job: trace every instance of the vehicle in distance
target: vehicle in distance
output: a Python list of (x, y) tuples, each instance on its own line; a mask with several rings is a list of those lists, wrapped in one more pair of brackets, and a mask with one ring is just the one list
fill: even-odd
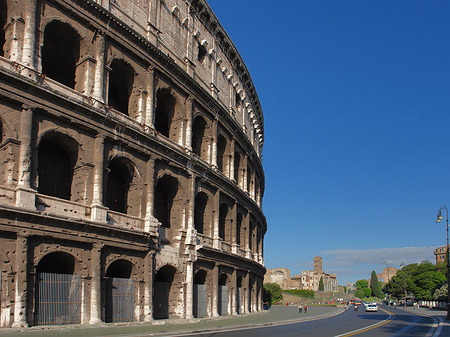
[(367, 305), (366, 306), (365, 311), (367, 312), (372, 311), (377, 312), (378, 310), (378, 306), (375, 304), (369, 304)]

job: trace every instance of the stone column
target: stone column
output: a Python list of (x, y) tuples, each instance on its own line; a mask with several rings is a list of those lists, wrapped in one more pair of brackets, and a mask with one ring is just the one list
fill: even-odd
[(153, 214), (154, 210), (154, 168), (155, 160), (150, 157), (147, 163), (146, 182), (146, 192), (147, 196), (146, 200), (145, 229), (146, 232), (150, 232), (153, 234), (157, 234), (157, 224)]
[(249, 274), (247, 271), (246, 275), (243, 280), (244, 295), (243, 298), (243, 313), (248, 313), (249, 311), (249, 301), (250, 297), (249, 280)]
[(219, 287), (218, 289), (219, 275), (219, 269), (217, 264), (215, 264), (215, 265), (212, 272), (213, 272), (213, 276), (212, 293), (212, 315), (213, 317), (217, 317), (219, 316), (218, 311), (218, 295)]
[(189, 260), (186, 263), (186, 278), (185, 283), (186, 287), (185, 292), (186, 296), (185, 307), (185, 314), (186, 312), (185, 318), (188, 319), (192, 319), (193, 317), (193, 262)]
[(91, 221), (106, 222), (107, 208), (103, 206), (103, 185), (104, 175), (103, 177), (104, 169), (104, 139), (103, 135), (98, 135), (95, 139), (94, 146), (94, 168), (93, 191), (93, 199), (91, 207), (92, 208), (91, 215)]
[(186, 149), (189, 153), (192, 152), (192, 135), (193, 115), (193, 97), (189, 96), (186, 101), (186, 109), (185, 128), (186, 128), (184, 145)]
[(194, 219), (195, 205), (195, 185), (196, 177), (194, 173), (190, 171), (190, 175), (188, 189), (188, 194), (189, 198), (187, 204), (187, 208), (186, 212), (187, 216), (187, 220), (186, 222), (188, 231), (192, 231), (195, 227)]
[(213, 119), (212, 128), (212, 132), (211, 145), (210, 162), (213, 167), (217, 169), (217, 137), (218, 129), (217, 131), (218, 125), (218, 119), (217, 117)]
[(233, 138), (230, 143), (230, 151), (229, 170), (229, 179), (233, 181), (235, 181), (234, 176), (234, 170), (235, 152), (235, 139)]
[(101, 268), (102, 264), (101, 257), (101, 252), (103, 245), (98, 243), (94, 243), (92, 247), (91, 254), (91, 294), (90, 317), (89, 324), (97, 324), (102, 322), (101, 319)]
[(96, 61), (95, 74), (94, 87), (94, 91), (93, 96), (96, 101), (95, 106), (99, 107), (101, 103), (105, 103), (105, 90), (104, 92), (105, 85), (105, 81), (104, 79), (105, 73), (106, 41), (104, 33), (100, 31), (95, 31), (95, 42), (96, 42), (95, 46), (96, 52), (95, 50), (96, 56), (95, 54)]
[(154, 256), (153, 252), (148, 252), (144, 260), (144, 322), (149, 322), (153, 320), (152, 295), (153, 284)]
[(18, 176), (18, 183), (16, 195), (16, 206), (31, 209), (35, 209), (35, 192), (31, 187), (31, 167), (32, 145), (33, 113), (33, 109), (27, 105), (23, 105), (20, 117), (20, 130), (19, 139), (21, 140), (20, 145), (19, 153)]
[(144, 124), (145, 123), (146, 111), (146, 105), (148, 93), (146, 90), (139, 90), (138, 93), (139, 93), (138, 104), (138, 117), (137, 119), (140, 124)]
[(250, 250), (251, 230), (251, 225), (250, 227), (251, 222), (250, 220), (251, 216), (251, 212), (248, 212), (245, 221), (245, 229), (244, 233), (245, 247), (245, 256), (246, 258), (250, 258), (251, 257)]
[(148, 91), (146, 102), (146, 108), (145, 125), (151, 128), (154, 128), (154, 112), (155, 90), (155, 71), (153, 66), (149, 66), (147, 70), (147, 93)]
[(242, 189), (247, 192), (248, 192), (248, 176), (247, 172), (248, 168), (248, 154), (245, 154), (244, 158), (243, 169), (243, 175), (242, 179), (243, 183)]
[[(32, 70), (36, 70), (36, 53), (35, 49), (36, 43), (36, 22), (37, 6), (38, 0), (29, 0), (25, 2), (25, 19), (24, 36), (23, 43), (22, 64), (32, 69)], [(36, 75), (33, 73), (28, 73), (28, 77), (33, 77)], [(26, 73), (26, 70), (23, 71)]]
[(231, 285), (232, 283), (231, 292), (231, 315), (236, 315), (237, 313), (236, 303), (237, 291), (237, 271), (238, 270), (234, 269), (231, 278)]
[(237, 233), (237, 203), (235, 200), (232, 210), (232, 219), (233, 219), (231, 223), (231, 238), (232, 252), (233, 254), (237, 254), (237, 235), (239, 235), (239, 233)]
[(15, 276), (15, 287), (14, 291), (15, 295), (14, 300), (14, 318), (13, 322), (12, 327), (19, 328), (28, 326), (26, 319), (27, 293), (27, 265), (28, 239), (26, 235), (22, 234), (17, 234), (16, 243), (15, 266), (16, 273)]
[(218, 189), (214, 195), (213, 206), (213, 226), (212, 230), (213, 236), (212, 234), (213, 242), (213, 247), (217, 249), (219, 248), (219, 212), (220, 192)]

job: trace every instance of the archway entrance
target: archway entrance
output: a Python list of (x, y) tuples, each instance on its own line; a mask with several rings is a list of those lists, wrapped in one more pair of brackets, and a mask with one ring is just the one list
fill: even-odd
[(228, 278), (226, 274), (222, 274), (219, 279), (218, 294), (218, 312), (220, 316), (224, 316), (228, 315), (228, 286), (226, 285), (227, 281)]
[(194, 281), (194, 288), (193, 299), (194, 297), (193, 306), (193, 313), (194, 317), (199, 318), (207, 316), (207, 306), (208, 302), (207, 289), (207, 285), (205, 284), (207, 273), (205, 270), (200, 270), (195, 274)]
[(176, 268), (171, 266), (166, 265), (158, 270), (155, 277), (154, 284), (154, 293), (153, 300), (154, 310), (153, 317), (156, 319), (165, 319), (169, 318), (169, 311), (170, 307), (169, 305), (171, 289), (174, 278), (176, 272)]
[(79, 275), (74, 275), (74, 257), (68, 254), (59, 252), (55, 252), (47, 255), (41, 260), (36, 268), (35, 315), (34, 319), (35, 325), (50, 325), (81, 324), (81, 280)]
[(117, 260), (110, 265), (106, 271), (105, 286), (105, 302), (104, 321), (108, 323), (111, 322), (123, 322), (134, 321), (134, 310), (135, 288), (133, 280), (131, 280), (132, 263), (125, 260)]

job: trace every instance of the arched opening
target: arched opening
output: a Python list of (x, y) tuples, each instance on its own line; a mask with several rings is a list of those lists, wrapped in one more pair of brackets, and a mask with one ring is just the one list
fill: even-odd
[(133, 280), (130, 279), (133, 266), (131, 262), (126, 260), (120, 259), (121, 260), (114, 261), (108, 268), (105, 274), (104, 313), (104, 322), (126, 322), (134, 320), (135, 294), (135, 286)]
[(6, 41), (5, 30), (4, 30), (6, 25), (7, 19), (7, 9), (6, 0), (0, 0), (0, 56), (5, 56), (4, 50), (4, 46)]
[(253, 251), (253, 231), (254, 225), (252, 220), (251, 219), (249, 223), (249, 226), (248, 237), (249, 235), (248, 242), (249, 249), (252, 253)]
[(248, 312), (252, 312), (253, 301), (253, 296), (254, 288), (253, 281), (250, 277), (249, 281), (248, 298)]
[(166, 265), (159, 269), (155, 276), (154, 283), (153, 282), (154, 289), (153, 294), (153, 305), (154, 307), (153, 318), (158, 319), (163, 319), (170, 318), (174, 313), (174, 304), (170, 304), (177, 301), (175, 297), (176, 293), (176, 289), (173, 289), (173, 283), (175, 276), (176, 272), (176, 268), (172, 266)]
[(219, 208), (219, 237), (223, 240), (225, 241), (226, 237), (226, 221), (228, 213), (228, 206), (226, 203), (222, 203)]
[(193, 301), (193, 313), (194, 317), (198, 318), (207, 316), (207, 307), (208, 301), (206, 280), (207, 274), (206, 270), (198, 270), (195, 274), (194, 278)]
[(195, 228), (199, 234), (204, 234), (205, 212), (205, 211), (207, 204), (208, 198), (205, 192), (198, 192), (195, 198), (194, 217), (194, 222)]
[(71, 157), (77, 156), (72, 152), (70, 157), (64, 141), (61, 137), (53, 136), (49, 136), (41, 140), (38, 149), (38, 166), (37, 170), (38, 174), (38, 193), (56, 197), (67, 200), (71, 200), (71, 193), (74, 161)]
[(80, 37), (76, 31), (69, 25), (59, 21), (55, 20), (47, 24), (44, 31), (44, 43), (42, 49), (42, 73), (51, 78), (71, 88), (75, 88), (76, 78), (75, 79), (76, 65), (80, 57)]
[(106, 192), (104, 196), (104, 203), (110, 210), (118, 212), (127, 214), (128, 202), (128, 194), (133, 175), (131, 174), (129, 166), (125, 159), (121, 158), (122, 159), (115, 159), (111, 160), (108, 166), (109, 173), (108, 174), (106, 188)]
[(134, 72), (131, 66), (124, 61), (118, 59), (114, 59), (110, 66), (111, 70), (109, 74), (108, 95), (108, 105), (117, 110), (129, 116), (129, 99), (132, 91), (134, 79)]
[(175, 105), (176, 101), (170, 92), (170, 89), (166, 88), (161, 88), (163, 89), (158, 89), (156, 96), (155, 122), (155, 129), (163, 135), (170, 138), (170, 131), (175, 109)]
[(35, 312), (34, 319), (35, 325), (50, 325), (77, 324), (81, 323), (81, 280), (78, 275), (74, 275), (75, 267), (75, 262), (74, 257), (66, 253), (60, 252), (55, 252), (47, 255), (42, 258), (36, 267), (35, 292)]
[(178, 183), (177, 179), (168, 175), (165, 175), (159, 179), (156, 185), (155, 199), (154, 203), (155, 203), (154, 207), (155, 217), (162, 223), (162, 227), (169, 228), (171, 227), (171, 214), (173, 202), (178, 190)]
[(199, 157), (203, 158), (204, 160), (207, 156), (206, 155), (205, 136), (206, 122), (204, 118), (200, 116), (196, 116), (194, 120), (192, 134), (192, 143), (193, 153)]
[(220, 316), (224, 316), (228, 315), (228, 285), (227, 287), (228, 276), (225, 274), (221, 274), (218, 281), (218, 313)]
[(234, 179), (236, 182), (239, 187), (241, 183), (240, 175), (241, 157), (239, 153), (237, 152), (235, 152), (234, 159)]
[(236, 280), (236, 310), (237, 314), (240, 314), (241, 312), (242, 294), (242, 277), (240, 276), (238, 276)]
[(225, 137), (221, 135), (219, 135), (217, 143), (217, 165), (219, 170), (224, 173), (225, 166), (223, 165), (226, 165), (225, 153), (227, 144)]
[(241, 239), (242, 223), (243, 217), (241, 213), (237, 213), (236, 226), (236, 244), (240, 246), (241, 244)]

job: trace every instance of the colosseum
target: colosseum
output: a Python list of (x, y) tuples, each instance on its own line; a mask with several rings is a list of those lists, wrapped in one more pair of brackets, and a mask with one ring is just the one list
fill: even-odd
[(150, 322), (157, 319), (208, 317), (246, 313), (262, 310), (262, 286), (265, 269), (263, 259), (263, 241), (267, 225), (262, 209), (264, 182), (262, 159), (264, 132), (262, 109), (250, 75), (238, 51), (205, 0), (0, 0), (0, 168), (0, 271), (1, 327), (69, 324), (94, 324), (104, 322)]

